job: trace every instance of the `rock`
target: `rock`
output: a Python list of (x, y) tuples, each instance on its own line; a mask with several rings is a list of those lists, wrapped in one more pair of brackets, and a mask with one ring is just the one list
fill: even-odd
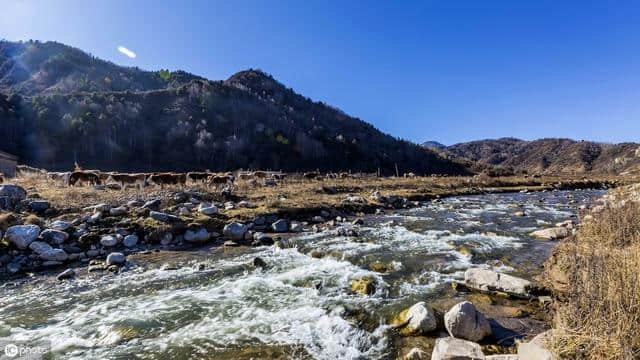
[(202, 243), (207, 241), (210, 239), (211, 235), (205, 228), (200, 228), (202, 229), (192, 230), (187, 230), (184, 235), (184, 240), (191, 243)]
[(137, 245), (139, 239), (137, 235), (133, 234), (132, 235), (128, 235), (124, 237), (123, 241), (123, 245), (128, 248), (131, 248)]
[(369, 263), (369, 268), (370, 270), (378, 272), (383, 273), (391, 272), (395, 270), (393, 265), (384, 263), (380, 261), (377, 261), (370, 264)]
[(479, 344), (465, 340), (447, 337), (449, 338), (440, 338), (436, 340), (433, 352), (432, 352), (431, 360), (484, 360), (485, 357)]
[(258, 257), (255, 257), (253, 263), (254, 267), (258, 268), (258, 267), (262, 268), (266, 268), (267, 267), (267, 263), (262, 259)]
[(569, 236), (570, 232), (566, 227), (553, 227), (555, 228), (550, 228), (538, 230), (531, 233), (530, 232), (530, 236), (541, 239), (546, 240), (557, 240)]
[(102, 212), (96, 212), (90, 216), (88, 220), (88, 222), (92, 224), (95, 223), (102, 218)]
[(180, 216), (192, 216), (191, 212), (185, 207), (180, 207), (178, 212)]
[(499, 273), (494, 271), (475, 268), (470, 268), (465, 273), (465, 285), (472, 288), (482, 291), (498, 291), (507, 293), (512, 295), (524, 297), (529, 297), (529, 292), (532, 287), (532, 283), (530, 281), (509, 275)]
[(223, 234), (226, 236), (230, 237), (235, 240), (243, 240), (246, 232), (248, 231), (248, 227), (246, 225), (239, 223), (235, 222), (233, 223), (227, 224), (223, 229)]
[(296, 233), (304, 231), (303, 230), (303, 224), (296, 222), (291, 222), (290, 225), (290, 231), (292, 232), (296, 232)]
[(526, 216), (526, 213), (523, 211), (518, 211), (513, 215), (517, 216), (522, 217)]
[(52, 248), (49, 244), (39, 241), (33, 241), (28, 247), (34, 252), (42, 259), (46, 261), (53, 261), (62, 262), (68, 260), (68, 254), (64, 250), (56, 248)]
[(130, 208), (135, 208), (143, 206), (145, 204), (141, 201), (137, 200), (132, 200), (128, 202), (127, 203), (127, 207)]
[(7, 264), (6, 268), (9, 273), (14, 274), (20, 271), (21, 269), (20, 263), (12, 262), (8, 264)]
[(241, 208), (256, 208), (257, 206), (253, 203), (249, 201), (242, 201), (238, 202), (237, 206)]
[(201, 214), (206, 215), (213, 215), (218, 213), (219, 211), (217, 207), (210, 204), (202, 203), (198, 206), (198, 210)]
[(321, 223), (325, 221), (325, 218), (321, 216), (313, 216), (311, 220), (312, 222)]
[(3, 185), (0, 185), (0, 209), (11, 209), (13, 208), (26, 198), (27, 193), (25, 189), (19, 186), (11, 184), (7, 184)]
[(110, 215), (113, 216), (123, 216), (127, 214), (128, 213), (128, 209), (124, 206), (119, 206), (121, 207), (111, 208), (109, 211)]
[(56, 230), (62, 231), (66, 231), (67, 230), (73, 226), (71, 222), (59, 220), (56, 220), (49, 225), (49, 228)]
[(68, 269), (57, 275), (57, 280), (63, 280), (73, 278), (75, 275), (75, 273), (73, 269)]
[(288, 221), (284, 219), (280, 219), (275, 222), (271, 225), (272, 230), (277, 233), (283, 233), (289, 231), (289, 223)]
[(69, 234), (63, 231), (56, 230), (52, 229), (45, 229), (40, 235), (40, 237), (46, 242), (50, 244), (58, 245), (62, 244), (69, 238)]
[(160, 240), (160, 244), (165, 246), (171, 244), (173, 240), (173, 234), (169, 232), (168, 232), (164, 234), (163, 234)]
[(477, 342), (481, 340), (485, 337), (491, 335), (492, 331), (489, 321), (485, 318), (483, 314), (479, 312), (471, 302), (465, 301), (454, 306), (446, 313), (444, 318), (445, 322), (445, 326), (450, 335), (453, 337)]
[(426, 360), (428, 356), (424, 351), (418, 348), (413, 348), (409, 350), (409, 351), (403, 358), (403, 360)]
[(409, 308), (401, 312), (392, 320), (392, 324), (398, 329), (402, 335), (423, 335), (436, 329), (437, 327), (437, 322), (433, 310), (428, 307), (425, 302), (418, 302)]
[(170, 214), (153, 211), (151, 211), (149, 215), (152, 218), (158, 221), (168, 223), (172, 223), (179, 222), (182, 220), (178, 217)]
[(40, 234), (40, 227), (36, 225), (17, 225), (8, 228), (4, 236), (10, 243), (13, 243), (17, 247), (22, 250), (26, 249)]
[(147, 201), (141, 208), (153, 210), (157, 210), (160, 208), (161, 204), (161, 200), (159, 199), (152, 199), (154, 200)]
[(360, 196), (351, 196), (351, 195), (346, 197), (345, 202), (351, 203), (366, 204), (367, 202), (368, 201), (364, 198)]
[(228, 240), (224, 242), (223, 246), (226, 247), (236, 247), (240, 246), (240, 244), (232, 240)]
[(33, 200), (29, 201), (28, 206), (32, 211), (37, 212), (43, 212), (48, 209), (50, 208), (50, 204), (48, 201), (42, 200)]
[(106, 260), (106, 264), (109, 265), (121, 265), (125, 263), (126, 259), (124, 254), (119, 252), (113, 252), (108, 255)]
[(326, 255), (327, 254), (323, 251), (318, 249), (312, 249), (307, 255), (313, 258), (319, 259), (325, 257)]
[(112, 247), (118, 244), (118, 240), (115, 236), (111, 235), (104, 235), (100, 240), (100, 244), (105, 247)]
[(518, 360), (551, 360), (556, 359), (551, 352), (545, 348), (545, 342), (552, 334), (552, 330), (549, 330), (534, 337), (530, 342), (526, 343), (527, 342), (518, 343), (517, 348)]
[(269, 246), (274, 244), (274, 240), (268, 235), (261, 232), (257, 232), (253, 234), (253, 237), (255, 245), (256, 246)]
[(370, 295), (375, 292), (375, 279), (368, 276), (366, 276), (359, 279), (352, 280), (351, 285), (351, 290), (354, 292), (359, 293), (363, 295)]

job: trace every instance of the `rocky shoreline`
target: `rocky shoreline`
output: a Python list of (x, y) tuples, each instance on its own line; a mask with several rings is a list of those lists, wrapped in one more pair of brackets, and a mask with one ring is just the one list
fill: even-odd
[[(171, 251), (195, 250), (205, 247), (233, 250), (256, 246), (290, 247), (286, 238), (301, 232), (333, 231), (337, 235), (356, 237), (366, 214), (380, 214), (387, 210), (417, 207), (431, 201), (438, 202), (447, 196), (513, 192), (513, 188), (464, 189), (420, 201), (373, 191), (369, 197), (345, 194), (341, 206), (331, 209), (306, 209), (288, 213), (258, 215), (248, 221), (226, 216), (225, 211), (238, 207), (251, 208), (257, 206), (249, 201), (213, 201), (209, 194), (193, 191), (162, 191), (161, 195), (109, 204), (103, 203), (79, 209), (58, 210), (46, 205), (47, 201), (19, 186), (7, 184), (0, 186), (3, 208), (12, 210), (3, 212), (1, 221), (5, 252), (0, 258), (5, 287), (26, 281), (35, 273), (54, 276), (60, 281), (67, 281), (81, 272), (119, 272), (127, 269), (129, 258)], [(390, 322), (390, 329), (397, 333), (395, 342), (416, 335), (424, 335), (434, 340), (432, 359), (468, 358), (473, 359), (536, 359), (545, 351), (539, 339), (508, 346), (483, 342), (492, 333), (487, 318), (495, 318), (491, 304), (502, 303), (498, 308), (521, 312), (525, 303), (528, 310), (546, 312), (551, 299), (545, 289), (527, 280), (487, 270), (468, 269), (463, 282), (454, 282), (453, 292), (464, 297), (481, 295), (488, 305), (481, 308), (490, 313), (485, 316), (475, 300), (443, 305), (436, 309), (432, 305), (419, 302), (399, 313)], [(577, 182), (517, 188), (522, 192), (573, 188), (584, 189), (587, 183), (591, 187), (613, 187), (612, 183), (599, 184), (577, 181)], [(406, 360), (428, 358), (422, 347), (409, 347), (399, 344), (398, 355)], [(351, 285), (352, 291), (365, 296), (373, 291), (376, 284), (364, 278), (354, 280)], [(549, 229), (565, 229), (567, 235), (572, 231), (573, 223), (563, 223)], [(256, 257), (253, 267), (266, 266)], [(507, 351), (519, 354), (488, 355)], [(385, 263), (380, 266), (379, 271), (384, 272)]]

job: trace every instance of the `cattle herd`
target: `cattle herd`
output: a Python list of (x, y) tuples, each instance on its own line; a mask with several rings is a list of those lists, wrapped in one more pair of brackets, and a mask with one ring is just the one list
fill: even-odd
[[(52, 172), (24, 165), (19, 165), (16, 170), (21, 174), (32, 174), (45, 177), (50, 181), (62, 186), (97, 186), (117, 184), (121, 188), (142, 188), (150, 186), (164, 186), (171, 185), (184, 186), (190, 184), (198, 184), (213, 187), (233, 185), (238, 181), (243, 181), (251, 184), (274, 185), (286, 179), (296, 179), (304, 181), (317, 181), (327, 179), (363, 178), (376, 177), (376, 174), (358, 173), (322, 173), (318, 171), (302, 173), (286, 173), (270, 171), (240, 171), (220, 173), (206, 172), (189, 172), (185, 173), (169, 172), (137, 173), (124, 173), (81, 169), (78, 165), (74, 171), (64, 172)], [(417, 176), (413, 173), (405, 173), (404, 178)], [(4, 180), (0, 173), (0, 184)]]

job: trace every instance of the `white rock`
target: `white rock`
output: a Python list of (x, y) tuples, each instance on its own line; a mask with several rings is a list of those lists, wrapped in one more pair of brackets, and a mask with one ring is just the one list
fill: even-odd
[(198, 206), (198, 210), (201, 214), (208, 215), (213, 215), (218, 213), (218, 209), (217, 207), (210, 204), (202, 203)]
[(112, 247), (118, 244), (118, 240), (115, 236), (111, 235), (106, 235), (102, 237), (100, 241), (101, 245), (105, 246), (106, 247)]
[(470, 268), (465, 273), (465, 284), (470, 287), (483, 291), (500, 291), (515, 295), (528, 296), (529, 290), (532, 284), (530, 281), (505, 274), (502, 274), (494, 271), (476, 268)]
[(137, 245), (139, 239), (137, 235), (131, 234), (133, 235), (128, 235), (124, 237), (123, 241), (123, 245), (128, 248), (129, 248), (133, 247)]
[(49, 228), (56, 230), (63, 231), (65, 231), (69, 229), (72, 225), (70, 222), (60, 220), (56, 220), (49, 225)]
[(244, 239), (244, 234), (248, 231), (248, 227), (246, 225), (239, 223), (234, 223), (236, 222), (225, 225), (225, 226), (223, 230), (223, 234), (230, 237), (235, 240), (240, 240)]
[(418, 302), (410, 307), (407, 311), (403, 319), (399, 319), (403, 321), (408, 321), (407, 325), (403, 328), (403, 333), (414, 334), (414, 335), (427, 333), (436, 329), (437, 327), (437, 321), (433, 312), (426, 304), (425, 302)]
[(405, 360), (420, 360), (427, 359), (427, 354), (422, 350), (418, 348), (413, 348), (402, 358)]
[(39, 241), (33, 241), (28, 247), (37, 254), (42, 259), (46, 261), (53, 261), (62, 262), (68, 260), (68, 254), (64, 250), (56, 248), (52, 248), (49, 244)]
[(40, 232), (40, 227), (36, 225), (17, 225), (15, 226), (9, 227), (4, 236), (9, 242), (14, 244), (20, 249), (24, 250), (39, 236)]
[(545, 344), (546, 339), (552, 335), (552, 330), (548, 331), (540, 334), (533, 338), (530, 342), (526, 343), (518, 343), (517, 348), (518, 360), (551, 360), (556, 359), (551, 352), (545, 348)]
[(484, 360), (485, 357), (479, 344), (465, 340), (447, 337), (449, 338), (440, 338), (436, 340), (435, 346), (431, 358), (433, 360)]
[(557, 240), (569, 236), (570, 232), (566, 227), (553, 227), (555, 228), (550, 228), (538, 230), (529, 234), (534, 237), (546, 240)]
[(492, 333), (490, 324), (483, 314), (479, 312), (471, 302), (465, 301), (454, 306), (446, 313), (444, 318), (445, 322), (445, 327), (451, 336), (457, 338), (476, 342), (481, 340)]
[(119, 252), (113, 252), (108, 255), (106, 261), (107, 265), (120, 265), (125, 263), (126, 259), (124, 254)]

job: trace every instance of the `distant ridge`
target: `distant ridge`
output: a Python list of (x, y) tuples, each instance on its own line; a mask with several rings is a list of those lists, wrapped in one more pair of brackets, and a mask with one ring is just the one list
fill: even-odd
[(474, 141), (452, 145), (440, 150), (443, 155), (476, 163), (480, 166), (497, 166), (503, 168), (511, 169), (516, 172), (524, 172), (544, 174), (584, 174), (588, 173), (611, 174), (640, 174), (640, 145), (636, 143), (609, 144), (560, 138), (550, 138), (527, 141), (514, 138), (501, 138)]

